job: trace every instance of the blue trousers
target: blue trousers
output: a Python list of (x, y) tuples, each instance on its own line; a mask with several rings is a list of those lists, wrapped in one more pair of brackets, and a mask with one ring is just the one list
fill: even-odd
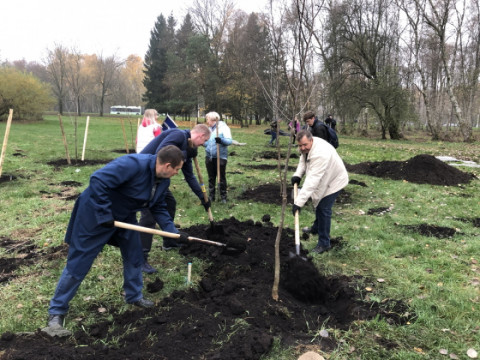
[(320, 201), (315, 210), (316, 216), (314, 223), (311, 228), (312, 233), (317, 232), (318, 234), (318, 245), (324, 247), (330, 247), (330, 236), (331, 222), (332, 208), (335, 201), (340, 192), (339, 191), (325, 197)]
[[(67, 313), (69, 308), (69, 303), (75, 295), (79, 287), (92, 265), (94, 260), (103, 248), (103, 243), (94, 249), (90, 249), (88, 254), (83, 254), (82, 249), (74, 249), (74, 245), (70, 247), (67, 263), (62, 273), (53, 296), (50, 302), (48, 313), (52, 315), (63, 315)], [(123, 260), (123, 270), (124, 282), (123, 286), (126, 294), (125, 299), (127, 303), (133, 303), (143, 298), (142, 290), (143, 286), (143, 281), (141, 267), (143, 260), (141, 253), (141, 246), (139, 241), (131, 241), (131, 239), (126, 239), (122, 237), (115, 237), (116, 243), (120, 248)], [(74, 258), (80, 255), (83, 259), (81, 264), (82, 268), (81, 275), (74, 276), (66, 269), (70, 260), (75, 263)]]

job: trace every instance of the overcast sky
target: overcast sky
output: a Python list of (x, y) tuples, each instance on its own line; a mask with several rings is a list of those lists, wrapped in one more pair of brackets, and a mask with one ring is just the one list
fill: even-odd
[[(137, 54), (143, 58), (148, 48), (150, 33), (158, 16), (162, 14), (167, 18), (172, 11), (177, 22), (181, 23), (188, 7), (191, 6), (192, 0), (84, 0), (80, 1), (62, 0), (0, 0), (0, 62), (17, 60), (36, 61), (40, 62), (46, 55), (46, 48), (53, 50), (56, 44), (65, 46), (69, 48), (74, 47), (84, 54), (102, 53), (107, 56), (115, 54), (122, 58), (132, 54)], [(262, 11), (266, 0), (237, 0), (237, 7), (249, 13), (253, 11)]]

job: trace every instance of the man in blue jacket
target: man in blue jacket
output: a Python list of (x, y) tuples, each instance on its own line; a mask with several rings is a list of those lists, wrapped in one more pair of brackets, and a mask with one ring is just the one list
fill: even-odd
[[(184, 162), (182, 168), (184, 177), (194, 194), (200, 199), (207, 212), (211, 202), (205, 202), (202, 190), (193, 172), (192, 159), (197, 156), (197, 147), (203, 145), (206, 140), (210, 137), (210, 131), (205, 124), (198, 124), (191, 130), (182, 130), (178, 128), (174, 128), (166, 130), (152, 140), (141, 152), (141, 154), (155, 154), (161, 149), (169, 145), (173, 145), (180, 149), (184, 155)], [(152, 234), (142, 233), (140, 235), (144, 256), (143, 272), (148, 273), (155, 273), (156, 269), (151, 266), (148, 262), (148, 256), (151, 249), (153, 236)], [(141, 217), (139, 223), (143, 227), (155, 228), (155, 220), (148, 209), (141, 210)], [(166, 196), (167, 209), (173, 221), (175, 217), (176, 207), (176, 201), (171, 191), (167, 189)], [(164, 237), (163, 244), (163, 250), (168, 250), (181, 246), (173, 239)]]
[[(162, 149), (156, 156), (135, 154), (119, 157), (91, 175), (89, 185), (82, 193), (75, 204), (64, 240), (69, 244), (67, 262), (50, 303), (48, 314), (48, 328), (63, 327), (64, 318), (69, 308), (69, 303), (74, 296), (96, 257), (107, 243), (118, 246), (122, 254), (125, 298), (126, 302), (141, 307), (151, 307), (155, 304), (142, 295), (143, 281), (141, 268), (143, 260), (138, 232), (114, 227), (114, 220), (136, 224), (136, 213), (142, 208), (148, 207), (155, 219), (163, 230), (175, 233), (179, 233), (167, 211), (165, 200), (165, 195), (170, 183), (170, 178), (178, 173), (183, 164), (183, 154), (176, 146), (169, 146)], [(180, 241), (188, 243), (188, 235), (180, 232)]]

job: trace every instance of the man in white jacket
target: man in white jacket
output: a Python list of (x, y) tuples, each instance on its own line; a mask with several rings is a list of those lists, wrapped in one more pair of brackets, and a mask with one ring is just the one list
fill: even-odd
[(321, 138), (315, 137), (307, 130), (302, 130), (298, 132), (296, 139), (301, 154), (299, 163), (295, 172), (291, 179), (292, 185), (299, 184), (304, 174), (305, 178), (303, 185), (298, 194), (292, 207), (292, 213), (294, 214), (302, 208), (310, 197), (315, 208), (316, 218), (311, 230), (312, 233), (318, 233), (318, 244), (312, 251), (320, 254), (330, 249), (330, 234), (332, 207), (336, 198), (342, 189), (347, 185), (349, 180), (347, 171), (343, 162), (333, 146)]

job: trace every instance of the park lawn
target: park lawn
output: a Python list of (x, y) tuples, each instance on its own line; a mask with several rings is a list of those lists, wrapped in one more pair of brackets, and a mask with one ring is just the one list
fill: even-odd
[[(366, 187), (347, 185), (350, 201), (333, 206), (332, 236), (342, 236), (345, 243), (341, 250), (316, 256), (315, 261), (322, 273), (353, 276), (375, 281), (376, 286), (358, 290), (371, 301), (400, 300), (408, 304), (416, 315), (416, 321), (402, 326), (393, 326), (380, 319), (356, 322), (346, 331), (328, 329), (340, 345), (334, 352), (322, 355), (331, 359), (441, 359), (453, 354), (465, 359), (470, 348), (480, 351), (480, 264), (480, 227), (472, 220), (480, 218), (479, 179), (462, 186), (445, 187), (382, 179), (363, 175), (351, 174), (349, 178), (366, 183)], [(99, 162), (86, 167), (79, 163), (83, 147), (86, 118), (67, 116), (62, 118), (72, 166), (54, 167), (47, 163), (65, 158), (65, 149), (57, 116), (47, 116), (42, 123), (12, 123), (1, 176), (14, 175), (16, 180), (0, 183), (0, 239), (7, 238), (20, 242), (31, 242), (41, 249), (48, 249), (61, 245), (74, 201), (65, 200), (66, 195), (78, 194), (87, 186), (90, 173), (134, 146), (137, 119), (91, 117), (84, 159)], [(265, 214), (270, 214), (272, 223), (278, 226), (281, 216), (279, 206), (236, 199), (242, 192), (266, 184), (279, 184), (280, 176), (277, 170), (257, 170), (245, 166), (252, 164), (276, 164), (276, 160), (263, 160), (261, 154), (277, 150), (267, 145), (270, 137), (263, 134), (264, 126), (231, 129), (234, 139), (248, 145), (231, 147), (227, 171), (229, 186), (229, 204), (213, 204), (214, 219), (234, 217), (241, 221), (251, 220), (258, 221)], [(45, 326), (48, 303), (65, 262), (64, 256), (51, 261), (38, 263), (20, 268), (13, 279), (0, 284), (0, 333), (30, 331)], [(339, 154), (347, 164), (354, 164), (367, 161), (406, 160), (418, 154), (451, 156), (480, 163), (480, 144), (432, 142), (425, 136), (410, 140), (400, 141), (383, 140), (340, 135)], [(121, 312), (128, 310), (119, 293), (123, 279), (117, 275), (121, 260), (117, 250), (105, 247), (71, 304), (70, 319), (81, 319), (88, 324), (92, 303), (100, 301)], [(174, 290), (185, 287), (182, 259), (180, 255), (162, 252), (159, 247), (161, 239), (155, 241), (151, 257), (156, 261), (160, 278), (166, 283), (163, 290), (150, 296), (156, 301)], [(176, 223), (183, 227), (201, 223), (208, 224), (208, 216), (180, 175), (172, 178), (172, 190), (178, 202)], [(428, 224), (457, 229), (454, 237), (441, 239), (405, 231), (402, 225)], [(296, 349), (284, 349), (279, 341), (272, 352), (265, 359), (291, 359)], [(310, 225), (314, 217), (313, 209), (306, 207), (301, 214), (301, 227)], [(206, 263), (196, 261), (193, 282), (199, 281)], [(366, 215), (370, 208), (391, 207), (389, 212), (376, 216)], [(293, 228), (293, 219), (288, 208), (284, 225)], [(199, 149), (199, 160), (205, 180), (204, 151)], [(280, 137), (281, 153), (286, 153), (288, 137)], [(464, 171), (480, 176), (480, 168), (460, 167)], [(314, 247), (315, 239), (302, 243), (308, 250)], [(62, 183), (76, 181), (79, 186), (66, 188)], [(5, 258), (13, 256), (0, 247), (0, 257)], [(73, 320), (68, 323), (69, 329), (76, 330), (77, 324)], [(318, 335), (318, 329), (312, 329), (312, 344)], [(0, 133), (3, 137), (6, 123), (0, 123)], [(296, 165), (299, 159), (290, 159), (289, 165)], [(289, 171), (286, 178), (288, 182), (293, 172)], [(384, 344), (395, 344), (390, 349)]]

